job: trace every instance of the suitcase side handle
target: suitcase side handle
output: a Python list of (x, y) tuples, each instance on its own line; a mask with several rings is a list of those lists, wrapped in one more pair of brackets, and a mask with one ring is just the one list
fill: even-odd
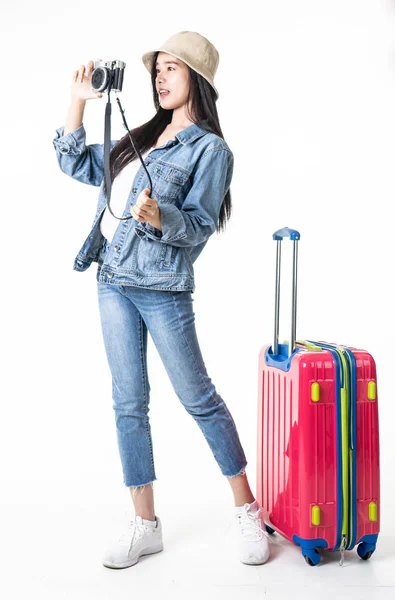
[(297, 293), (297, 270), (298, 248), (298, 242), (300, 239), (300, 232), (286, 227), (276, 231), (273, 235), (273, 239), (276, 240), (276, 274), (275, 297), (275, 316), (274, 333), (273, 354), (277, 355), (278, 350), (279, 328), (279, 316), (280, 294), (281, 262), (281, 242), (284, 237), (289, 237), (293, 244), (293, 269), (292, 292), (292, 312), (291, 337), (288, 352), (288, 356), (290, 357), (295, 348), (296, 336)]

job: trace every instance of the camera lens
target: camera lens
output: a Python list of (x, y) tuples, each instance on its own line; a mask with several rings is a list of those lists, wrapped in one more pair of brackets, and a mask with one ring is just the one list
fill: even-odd
[(109, 70), (105, 67), (97, 67), (92, 73), (91, 83), (93, 91), (98, 92), (104, 91), (107, 87), (110, 75)]

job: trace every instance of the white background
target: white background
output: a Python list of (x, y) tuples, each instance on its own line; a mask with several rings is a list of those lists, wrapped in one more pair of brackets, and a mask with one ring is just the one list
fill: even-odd
[[(96, 262), (82, 274), (72, 270), (74, 259), (88, 234), (95, 213), (98, 189), (75, 181), (60, 172), (52, 142), (57, 128), (65, 124), (72, 71), (92, 59), (121, 59), (127, 63), (121, 101), (130, 130), (154, 116), (150, 77), (140, 57), (180, 30), (198, 31), (216, 46), (221, 57), (215, 80), (220, 95), (217, 105), (223, 134), (236, 159), (231, 189), (234, 210), (225, 234), (213, 235), (195, 265), (196, 286), (194, 307), (198, 337), (208, 372), (235, 419), (248, 462), (247, 473), (254, 494), (256, 474), (257, 359), (260, 348), (273, 339), (275, 255), (274, 230), (287, 226), (300, 230), (297, 337), (331, 341), (368, 350), (376, 360), (381, 431), (382, 533), (395, 536), (394, 433), (394, 247), (393, 206), (395, 187), (395, 2), (367, 0), (224, 2), (74, 2), (2, 2), (0, 31), (3, 81), (1, 125), (2, 215), (2, 399), (0, 443), (2, 493), (0, 499), (6, 532), (12, 534), (16, 514), (34, 520), (35, 513), (79, 510), (104, 521), (132, 504), (122, 479), (111, 396), (111, 380), (102, 338), (96, 292)], [(180, 512), (213, 514), (233, 510), (233, 495), (197, 425), (178, 401), (150, 336), (148, 354), (151, 393), (151, 422), (157, 480), (155, 484), (156, 510), (160, 516), (165, 506), (177, 504)], [(103, 142), (105, 98), (88, 102), (84, 118), (88, 143)], [(291, 243), (283, 241), (283, 285), (280, 340), (289, 339), (290, 319), (289, 288)], [(118, 139), (126, 133), (113, 95), (111, 139)]]

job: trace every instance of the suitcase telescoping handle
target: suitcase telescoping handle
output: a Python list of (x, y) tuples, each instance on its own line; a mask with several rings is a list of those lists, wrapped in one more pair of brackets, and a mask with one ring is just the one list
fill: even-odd
[(277, 231), (273, 235), (273, 239), (277, 241), (276, 262), (276, 276), (275, 299), (275, 320), (274, 333), (273, 354), (277, 355), (278, 350), (279, 330), (279, 317), (280, 295), (281, 260), (281, 242), (284, 237), (289, 237), (293, 242), (293, 274), (292, 297), (292, 314), (291, 337), (289, 347), (289, 355), (290, 357), (295, 347), (296, 335), (296, 322), (297, 300), (297, 270), (298, 248), (298, 241), (300, 238), (300, 233), (297, 231), (286, 227)]

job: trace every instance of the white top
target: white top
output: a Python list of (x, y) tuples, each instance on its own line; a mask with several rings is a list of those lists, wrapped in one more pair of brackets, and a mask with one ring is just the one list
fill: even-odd
[[(112, 212), (118, 217), (122, 217), (125, 206), (128, 199), (135, 176), (141, 164), (139, 157), (137, 155), (134, 160), (127, 164), (115, 178), (112, 183), (110, 205)], [(100, 230), (104, 237), (111, 242), (117, 228), (121, 221), (113, 216), (106, 206), (100, 222)], [(143, 160), (153, 148), (151, 148), (141, 155)]]

